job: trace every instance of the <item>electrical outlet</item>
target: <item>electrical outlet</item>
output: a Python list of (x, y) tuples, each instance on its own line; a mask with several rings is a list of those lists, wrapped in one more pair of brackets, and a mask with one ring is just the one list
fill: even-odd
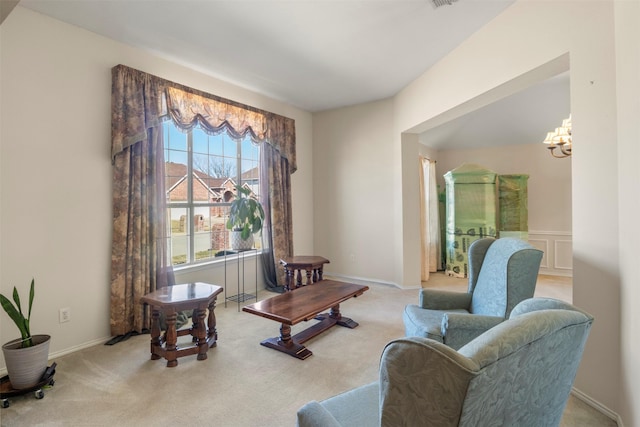
[(61, 308), (59, 311), (59, 323), (63, 323), (68, 322), (71, 320), (70, 308)]

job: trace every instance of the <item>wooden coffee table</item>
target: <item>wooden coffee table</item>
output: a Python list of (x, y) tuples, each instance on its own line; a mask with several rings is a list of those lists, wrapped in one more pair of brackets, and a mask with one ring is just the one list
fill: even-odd
[[(359, 296), (369, 289), (368, 286), (330, 280), (323, 280), (322, 282), (302, 287), (256, 303), (243, 307), (243, 311), (282, 323), (281, 324), (280, 337), (264, 339), (261, 345), (283, 352), (302, 360), (307, 358), (313, 354), (303, 343), (332, 327), (336, 324), (350, 328), (358, 327), (358, 323), (349, 318), (343, 317), (340, 312), (339, 304), (351, 298)], [(317, 319), (319, 322), (295, 335), (291, 336), (291, 326), (311, 319)], [(318, 314), (329, 308), (330, 313)]]

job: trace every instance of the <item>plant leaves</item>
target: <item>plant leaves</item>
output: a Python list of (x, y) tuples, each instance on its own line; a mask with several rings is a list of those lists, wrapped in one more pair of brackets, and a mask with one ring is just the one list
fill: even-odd
[[(10, 300), (3, 295), (0, 294), (0, 303), (5, 311), (14, 322), (18, 328), (21, 334), (23, 340), (29, 338), (28, 321), (24, 317), (20, 311), (12, 304)], [(14, 286), (14, 297), (17, 292)]]
[(21, 305), (19, 295), (17, 290), (15, 286), (14, 285), (13, 294), (13, 300), (15, 301), (17, 308), (21, 315), (22, 315)]
[(248, 239), (251, 233), (251, 231), (247, 223), (243, 228), (241, 234), (241, 238), (244, 240)]
[(32, 280), (30, 287), (29, 303), (28, 312), (28, 319), (30, 320), (32, 306), (34, 298), (34, 286), (35, 280), (33, 277)]
[(255, 217), (252, 226), (252, 233), (256, 233), (261, 230), (262, 226), (262, 221), (259, 217)]

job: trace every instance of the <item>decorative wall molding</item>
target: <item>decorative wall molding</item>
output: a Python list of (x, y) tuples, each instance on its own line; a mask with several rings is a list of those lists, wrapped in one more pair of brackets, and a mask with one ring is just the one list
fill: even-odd
[(531, 231), (530, 229), (528, 240), (535, 248), (542, 250), (544, 254), (541, 263), (540, 272), (541, 274), (572, 277), (573, 273), (572, 258), (572, 232), (544, 231)]

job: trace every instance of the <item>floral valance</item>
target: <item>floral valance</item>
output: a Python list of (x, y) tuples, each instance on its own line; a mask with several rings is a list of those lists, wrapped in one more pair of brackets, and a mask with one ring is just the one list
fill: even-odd
[(112, 158), (127, 147), (135, 143), (146, 139), (146, 129), (156, 126), (159, 121), (170, 118), (178, 127), (187, 130), (199, 124), (207, 133), (218, 134), (225, 131), (234, 139), (241, 139), (249, 134), (255, 143), (265, 142), (273, 146), (288, 162), (292, 173), (296, 170), (295, 137), (295, 120), (187, 87), (122, 65), (112, 68)]
[(209, 133), (217, 134), (226, 130), (234, 139), (242, 139), (249, 133), (254, 141), (263, 142), (266, 136), (267, 123), (265, 114), (226, 103), (220, 102), (204, 96), (172, 87), (168, 87), (166, 92), (168, 101), (169, 113), (174, 122), (182, 129), (190, 129), (199, 124)]

